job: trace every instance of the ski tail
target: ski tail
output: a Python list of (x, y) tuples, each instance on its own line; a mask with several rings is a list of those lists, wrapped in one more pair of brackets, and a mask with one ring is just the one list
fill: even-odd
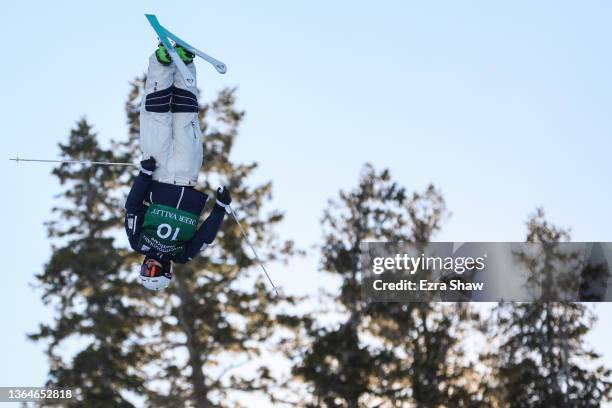
[(176, 43), (192, 52), (196, 55), (208, 62), (221, 74), (225, 74), (227, 71), (227, 67), (223, 62), (219, 61), (189, 44), (174, 34), (166, 30), (168, 37), (172, 39)]

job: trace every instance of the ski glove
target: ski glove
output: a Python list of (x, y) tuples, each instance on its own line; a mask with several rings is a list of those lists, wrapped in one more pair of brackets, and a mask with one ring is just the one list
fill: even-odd
[(216, 197), (216, 204), (224, 208), (227, 213), (230, 214), (230, 210), (231, 211), (229, 207), (231, 203), (231, 197), (228, 189), (224, 186), (217, 188)]
[(140, 171), (148, 175), (152, 175), (157, 166), (156, 163), (155, 159), (152, 157), (148, 158), (150, 159), (142, 160), (140, 163)]

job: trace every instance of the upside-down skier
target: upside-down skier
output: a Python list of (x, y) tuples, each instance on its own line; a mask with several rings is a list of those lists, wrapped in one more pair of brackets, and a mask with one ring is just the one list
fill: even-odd
[[(198, 228), (199, 218), (209, 197), (194, 188), (203, 160), (202, 135), (198, 120), (197, 86), (195, 82), (187, 84), (162, 43), (154, 54), (150, 57), (143, 101), (140, 111), (140, 146), (144, 160), (140, 164), (140, 171), (127, 197), (126, 204), (125, 229), (132, 249), (144, 255), (139, 282), (149, 290), (161, 290), (167, 287), (172, 279), (172, 262), (186, 263), (203, 251), (215, 238), (231, 202), (230, 192), (223, 186), (217, 190), (215, 207)], [(175, 51), (195, 77), (194, 54), (177, 44)]]

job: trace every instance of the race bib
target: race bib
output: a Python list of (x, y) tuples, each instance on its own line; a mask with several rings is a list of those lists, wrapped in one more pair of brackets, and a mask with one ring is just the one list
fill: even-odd
[(176, 254), (182, 250), (187, 242), (192, 239), (196, 231), (199, 216), (176, 208), (159, 204), (152, 204), (148, 208), (144, 218), (140, 241), (140, 245), (145, 245), (159, 252), (164, 253)]

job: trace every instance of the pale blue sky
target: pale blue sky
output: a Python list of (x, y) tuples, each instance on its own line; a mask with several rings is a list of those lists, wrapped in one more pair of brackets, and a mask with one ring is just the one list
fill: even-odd
[[(603, 1), (527, 1), (505, 2), (475, 1), (416, 2), (394, 1), (225, 2), (111, 1), (103, 3), (4, 1), (0, 21), (0, 33), (5, 41), (0, 66), (4, 95), (0, 102), (3, 198), (5, 263), (2, 325), (0, 385), (38, 385), (47, 373), (40, 346), (25, 341), (24, 334), (50, 315), (28, 286), (51, 253), (44, 226), (58, 186), (46, 165), (8, 163), (11, 156), (54, 158), (75, 121), (85, 114), (104, 140), (126, 135), (124, 106), (129, 80), (143, 72), (156, 38), (142, 14), (152, 12), (176, 34), (228, 64), (228, 75), (220, 76), (210, 66), (199, 63), (198, 79), (206, 100), (223, 86), (238, 86), (239, 106), (248, 113), (233, 157), (261, 164), (256, 179), (274, 181), (274, 205), (288, 212), (281, 233), (304, 246), (316, 244), (320, 237), (319, 220), (327, 198), (355, 184), (360, 167), (366, 161), (391, 169), (396, 179), (411, 189), (423, 189), (430, 180), (442, 189), (453, 214), (437, 240), (468, 241), (523, 241), (525, 217), (537, 206), (544, 206), (553, 222), (572, 227), (575, 241), (610, 241), (612, 234), (610, 172), (612, 87), (610, 50), (612, 3)], [(315, 256), (287, 267), (275, 266), (273, 272), (280, 284), (290, 291), (319, 286)], [(611, 334), (611, 313), (603, 313), (593, 340), (601, 352)]]

